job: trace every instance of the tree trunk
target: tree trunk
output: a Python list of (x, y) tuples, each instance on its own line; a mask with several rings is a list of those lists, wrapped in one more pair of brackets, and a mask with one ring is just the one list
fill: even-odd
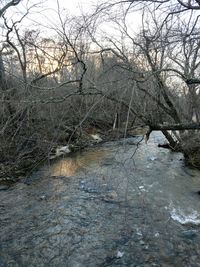
[(3, 92), (4, 91), (7, 89), (6, 86), (7, 88), (6, 83), (6, 78), (4, 66), (2, 55), (1, 51), (0, 54), (0, 86)]
[(199, 129), (200, 131), (200, 123), (197, 123), (193, 122), (191, 123), (186, 123), (170, 124), (163, 124), (151, 125), (150, 128), (153, 132), (153, 130), (158, 130), (162, 131), (167, 130), (182, 130), (180, 131), (189, 130), (195, 130)]
[(179, 145), (178, 144), (174, 139), (170, 133), (166, 130), (162, 130), (163, 135), (164, 135), (169, 143), (170, 148), (174, 150), (177, 150)]

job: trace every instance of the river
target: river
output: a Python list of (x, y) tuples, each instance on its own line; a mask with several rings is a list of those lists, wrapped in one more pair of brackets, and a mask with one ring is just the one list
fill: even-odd
[(182, 154), (157, 147), (158, 143), (163, 141), (163, 137), (159, 134), (153, 134), (146, 145), (141, 137), (125, 139), (88, 148), (84, 151), (48, 163), (30, 176), (8, 188), (0, 188), (0, 231), (0, 267), (15, 266), (22, 267), (59, 266), (80, 267), (113, 266), (178, 266), (200, 266), (200, 194), (200, 171), (185, 167)]

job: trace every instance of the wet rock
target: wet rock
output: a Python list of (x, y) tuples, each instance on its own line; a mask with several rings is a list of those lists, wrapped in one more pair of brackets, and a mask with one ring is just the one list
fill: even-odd
[(139, 191), (144, 192), (146, 191), (144, 187), (145, 186), (140, 186), (138, 187)]
[(124, 254), (124, 252), (118, 251), (117, 250), (116, 258), (122, 258)]
[(157, 157), (153, 156), (151, 156), (147, 159), (150, 161), (154, 161), (157, 160)]
[(154, 236), (157, 238), (160, 236), (159, 232), (156, 232)]
[(84, 189), (85, 187), (85, 183), (86, 183), (83, 179), (80, 183), (80, 189)]
[(46, 195), (42, 195), (38, 198), (41, 200), (46, 200), (47, 198), (47, 196)]

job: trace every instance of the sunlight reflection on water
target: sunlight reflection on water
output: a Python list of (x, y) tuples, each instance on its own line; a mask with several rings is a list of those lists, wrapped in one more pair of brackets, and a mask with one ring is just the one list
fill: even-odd
[(93, 164), (98, 164), (105, 158), (109, 155), (109, 151), (106, 149), (100, 149), (96, 150), (90, 150), (78, 153), (76, 153), (73, 157), (69, 157), (58, 160), (51, 168), (51, 175), (54, 176), (66, 176), (68, 177), (73, 176), (77, 173), (85, 168), (90, 166)]

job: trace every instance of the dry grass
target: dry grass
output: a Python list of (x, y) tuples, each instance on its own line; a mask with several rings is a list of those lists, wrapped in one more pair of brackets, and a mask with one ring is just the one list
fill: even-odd
[(200, 170), (200, 138), (199, 131), (190, 131), (183, 137), (183, 141), (181, 146), (187, 163), (188, 164), (196, 168), (199, 168)]

